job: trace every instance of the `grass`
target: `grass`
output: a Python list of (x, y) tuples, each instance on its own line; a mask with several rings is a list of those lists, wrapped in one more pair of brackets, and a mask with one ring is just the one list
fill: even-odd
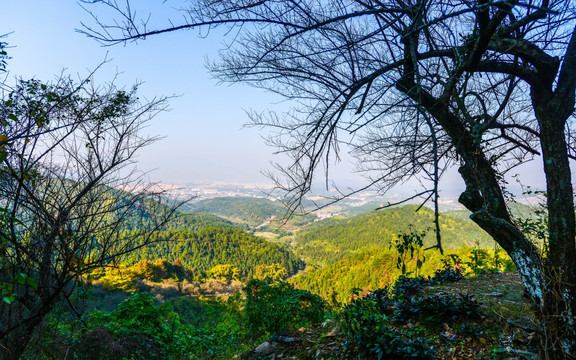
[(441, 286), (425, 288), (422, 292), (423, 295), (430, 295), (442, 291), (454, 294), (459, 293), (463, 293), (473, 295), (477, 300), (483, 304), (483, 310), (489, 318), (498, 319), (509, 319), (513, 318), (530, 319), (533, 317), (528, 299), (524, 297), (524, 288), (521, 282), (520, 275), (516, 272), (506, 272), (504, 273), (487, 273), (471, 278), (467, 278), (455, 283), (448, 283)]

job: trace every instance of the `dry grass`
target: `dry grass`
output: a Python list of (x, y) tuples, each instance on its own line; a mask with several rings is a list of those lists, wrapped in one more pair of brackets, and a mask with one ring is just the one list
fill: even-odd
[(276, 239), (280, 236), (278, 234), (270, 232), (255, 232), (254, 235), (265, 239), (269, 241), (271, 241)]
[(507, 272), (503, 273), (487, 273), (471, 278), (467, 278), (455, 283), (448, 283), (440, 286), (425, 288), (422, 292), (423, 295), (430, 295), (441, 291), (451, 293), (463, 293), (472, 295), (482, 304), (482, 308), (488, 317), (496, 320), (513, 319), (532, 320), (533, 316), (529, 300), (524, 295), (524, 288), (521, 281), (520, 275), (516, 272)]

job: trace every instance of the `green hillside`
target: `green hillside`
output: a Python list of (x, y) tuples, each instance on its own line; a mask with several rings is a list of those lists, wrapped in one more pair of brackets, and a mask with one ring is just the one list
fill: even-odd
[(348, 206), (343, 209), (341, 213), (347, 216), (354, 216), (362, 214), (366, 212), (369, 212), (374, 211), (378, 208), (382, 207), (385, 203), (376, 201), (371, 201), (359, 206)]
[[(394, 283), (401, 274), (401, 270), (397, 266), (398, 253), (394, 250), (377, 248), (359, 252), (324, 267), (307, 271), (290, 279), (290, 281), (298, 287), (319, 295), (324, 298), (341, 304), (348, 303), (354, 289), (361, 289), (363, 293), (388, 286)], [(455, 256), (461, 261), (462, 273), (469, 274), (499, 271), (511, 271), (514, 267), (512, 262), (502, 249), (495, 250), (471, 248), (467, 246), (448, 251), (443, 256), (437, 249), (424, 251), (425, 260), (418, 274), (424, 276), (433, 276), (436, 270), (443, 268), (442, 260)], [(416, 259), (407, 262), (407, 269), (413, 277), (416, 269)]]
[[(272, 201), (264, 198), (236, 197), (220, 197), (218, 198), (208, 199), (186, 205), (187, 210), (194, 212), (200, 212), (212, 214), (222, 217), (231, 221), (247, 225), (251, 229), (256, 229), (260, 227), (264, 227), (269, 224), (272, 218), (280, 218), (286, 215), (286, 209), (281, 203)], [(290, 220), (293, 225), (302, 225), (312, 221), (316, 218), (315, 214), (305, 216), (296, 216)]]
[(143, 259), (156, 259), (161, 258), (172, 262), (179, 258), (184, 266), (195, 269), (201, 272), (205, 272), (217, 265), (224, 264), (229, 264), (239, 268), (242, 276), (252, 277), (255, 269), (259, 265), (269, 265), (277, 263), (286, 269), (287, 275), (292, 275), (304, 268), (304, 263), (290, 252), (276, 245), (258, 237), (252, 235), (241, 229), (209, 227), (197, 231), (183, 230), (169, 230), (158, 233), (158, 242), (138, 250), (128, 255), (123, 261), (133, 263)]
[[(535, 207), (516, 202), (508, 202), (507, 205), (513, 217), (520, 218), (530, 218), (535, 216), (536, 207)], [(442, 212), (443, 215), (465, 220), (469, 220), (469, 217), (471, 213), (469, 210), (463, 209), (461, 210), (451, 210)]]
[(461, 209), (457, 210), (451, 210), (443, 211), (441, 214), (444, 216), (448, 216), (457, 219), (465, 220), (469, 221), (471, 212), (469, 210), (465, 209)]
[(336, 300), (341, 303), (345, 303), (351, 295), (352, 289), (376, 289), (381, 288), (393, 282), (401, 272), (396, 267), (396, 258), (390, 250), (381, 248), (377, 249), (367, 250), (347, 257), (335, 263), (316, 270), (310, 271), (289, 280), (299, 288), (310, 291), (319, 295), (326, 299)]
[[(387, 248), (398, 233), (409, 233), (411, 224), (417, 232), (429, 229), (425, 244), (429, 246), (435, 242), (435, 236), (433, 230), (434, 212), (427, 208), (422, 208), (416, 213), (417, 205), (407, 205), (400, 207), (368, 212), (349, 218), (333, 218), (320, 221), (310, 226), (296, 235), (293, 242), (294, 252), (308, 263), (322, 266), (336, 262), (356, 252), (373, 248)], [(479, 244), (480, 247), (492, 247), (494, 242), (484, 231), (471, 221), (453, 218), (448, 216), (440, 216), (440, 222), (441, 232), (444, 248), (451, 249)]]
[(198, 212), (193, 213), (185, 212), (179, 212), (170, 220), (166, 226), (166, 230), (183, 230), (196, 231), (209, 227), (228, 228), (226, 229), (237, 228), (242, 228), (241, 225), (211, 214)]

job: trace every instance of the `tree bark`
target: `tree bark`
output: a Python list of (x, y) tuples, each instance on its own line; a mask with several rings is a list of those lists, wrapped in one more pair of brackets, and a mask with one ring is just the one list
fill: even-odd
[(14, 329), (4, 338), (2, 340), (3, 344), (0, 358), (6, 360), (17, 360), (21, 359), (35, 331), (44, 320), (44, 319), (53, 309), (58, 299), (56, 296), (51, 296), (43, 300), (36, 313), (31, 315)]
[(536, 117), (540, 125), (541, 133), (541, 145), (544, 171), (546, 175), (549, 237), (544, 256), (547, 286), (544, 292), (544, 303), (540, 306), (541, 342), (541, 355), (546, 358), (559, 359), (576, 357), (576, 261), (575, 218), (572, 183), (564, 126), (574, 107), (574, 94), (562, 97), (557, 93), (552, 96), (542, 91), (534, 91), (532, 95)]
[[(504, 197), (493, 167), (486, 158), (482, 149), (463, 125), (461, 121), (436, 99), (421, 89), (408, 77), (399, 82), (397, 87), (427, 109), (436, 119), (451, 138), (457, 152), (462, 156), (463, 162), (460, 172), (466, 184), (466, 189), (458, 200), (472, 212), (471, 219), (487, 232), (510, 255), (522, 277), (523, 282), (536, 307), (540, 327), (541, 355), (547, 359), (562, 359), (574, 357), (576, 353), (575, 295), (576, 257), (574, 253), (574, 212), (571, 179), (563, 128), (541, 129), (542, 137), (543, 155), (547, 177), (548, 202), (551, 226), (549, 259), (543, 259), (535, 245), (531, 243), (513, 223), (505, 204)], [(554, 117), (555, 111), (545, 110), (546, 115)], [(558, 123), (557, 119), (546, 123)]]

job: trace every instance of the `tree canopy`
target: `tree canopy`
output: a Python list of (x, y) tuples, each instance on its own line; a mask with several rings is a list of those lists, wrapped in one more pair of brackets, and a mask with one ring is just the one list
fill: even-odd
[[(165, 98), (143, 103), (137, 100), (134, 89), (126, 91), (111, 84), (101, 87), (93, 86), (88, 79), (78, 84), (69, 78), (61, 77), (56, 82), (44, 83), (38, 80), (19, 80), (13, 87), (6, 83), (0, 84), (0, 287), (3, 299), (0, 303), (0, 341), (3, 359), (19, 359), (37, 327), (48, 313), (62, 300), (68, 299), (79, 279), (91, 269), (112, 263), (121, 256), (154, 240), (152, 231), (163, 225), (175, 209), (163, 204), (162, 191), (147, 185), (131, 166), (135, 152), (155, 140), (138, 132), (153, 115), (165, 107)], [(138, 240), (120, 236), (128, 224), (139, 224)]]

